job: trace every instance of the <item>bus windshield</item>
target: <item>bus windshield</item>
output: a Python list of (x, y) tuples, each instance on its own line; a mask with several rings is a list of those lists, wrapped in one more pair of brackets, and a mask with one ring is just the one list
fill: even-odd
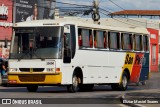
[(13, 37), (13, 42), (11, 48), (10, 58), (13, 59), (43, 59), (49, 59), (53, 58), (60, 59), (62, 56), (61, 50), (62, 50), (61, 42), (62, 32), (62, 27), (34, 27), (24, 28), (20, 27), (22, 28), (15, 28), (15, 34)]

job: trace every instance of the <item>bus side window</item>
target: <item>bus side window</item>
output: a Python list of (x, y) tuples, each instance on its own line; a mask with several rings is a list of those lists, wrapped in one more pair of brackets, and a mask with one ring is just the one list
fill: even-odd
[(127, 50), (132, 50), (132, 34), (124, 33), (122, 33), (122, 49)]
[(104, 31), (96, 30), (95, 33), (95, 48), (104, 48), (104, 40), (105, 42), (104, 38), (105, 40), (104, 35)]
[(82, 44), (82, 29), (79, 28), (78, 31), (78, 44), (81, 48)]
[(106, 31), (102, 33), (104, 33), (104, 37), (103, 35), (104, 39), (104, 48), (107, 48), (107, 32)]
[(134, 35), (134, 44), (135, 42), (134, 47), (135, 45), (134, 50), (138, 51), (142, 51), (142, 35)]
[(93, 46), (93, 39), (92, 35), (89, 35), (89, 42), (91, 49)]
[(92, 46), (92, 30), (88, 29), (82, 29), (82, 47), (84, 47), (91, 48)]
[(143, 36), (143, 41), (144, 51), (148, 51), (148, 45), (149, 41), (148, 40), (148, 36), (146, 35)]
[(94, 32), (94, 47), (97, 48), (97, 34), (95, 33), (97, 33), (95, 29)]
[(109, 38), (109, 48), (112, 49), (119, 49), (120, 47), (120, 46), (119, 42), (120, 44), (119, 40), (120, 36), (118, 32), (109, 32), (109, 36), (108, 34)]

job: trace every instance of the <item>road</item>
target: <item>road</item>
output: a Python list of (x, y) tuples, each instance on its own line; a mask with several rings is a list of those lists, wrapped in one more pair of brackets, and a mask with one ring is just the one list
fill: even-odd
[[(93, 98), (98, 98), (96, 99), (104, 98), (108, 98), (119, 99), (119, 97), (128, 93), (133, 93), (140, 92), (144, 93), (149, 91), (153, 93), (153, 94), (158, 91), (159, 91), (160, 87), (160, 83), (159, 85), (160, 79), (160, 73), (152, 73), (149, 81), (147, 81), (147, 85), (145, 86), (139, 85), (141, 86), (137, 86), (134, 84), (130, 84), (127, 91), (113, 91), (110, 86), (95, 86), (93, 90), (94, 91), (86, 92), (68, 93), (66, 87), (55, 87), (57, 86), (49, 87), (39, 87), (38, 91), (34, 93), (28, 92), (27, 91), (25, 87), (4, 87), (0, 86), (0, 98), (62, 98), (59, 100), (62, 100), (64, 98), (70, 98), (76, 100), (74, 99), (83, 98), (88, 98), (86, 99)], [(118, 103), (112, 104), (93, 104), (89, 103), (89, 104), (67, 104), (68, 107), (74, 106), (76, 105), (76, 107), (84, 106), (91, 107), (126, 107), (126, 105)], [(58, 107), (66, 107), (66, 104), (58, 104)], [(7, 105), (0, 105), (0, 107), (3, 106), (5, 107)], [(41, 104), (40, 106), (36, 106), (39, 107), (44, 107)], [(44, 105), (47, 107), (51, 106), (48, 104), (49, 105)], [(12, 107), (17, 107), (13, 105)], [(151, 106), (149, 105), (148, 105), (149, 107)], [(136, 97), (138, 97), (137, 95)], [(93, 103), (95, 103), (94, 101)], [(55, 105), (56, 107), (56, 104)]]

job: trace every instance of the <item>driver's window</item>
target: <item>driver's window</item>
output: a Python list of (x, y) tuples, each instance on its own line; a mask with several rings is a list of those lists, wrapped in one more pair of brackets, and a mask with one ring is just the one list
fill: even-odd
[(71, 47), (70, 42), (70, 34), (69, 33), (65, 33), (64, 36), (64, 48), (70, 48)]

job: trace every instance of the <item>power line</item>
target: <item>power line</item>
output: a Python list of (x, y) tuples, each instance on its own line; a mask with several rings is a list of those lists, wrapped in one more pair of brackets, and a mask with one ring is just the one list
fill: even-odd
[(123, 10), (126, 10), (111, 0), (109, 0), (109, 1), (118, 7)]
[[(91, 5), (81, 5), (70, 3), (64, 2), (60, 2), (54, 1), (52, 2), (63, 4), (72, 5), (77, 6), (81, 6), (92, 7)], [(48, 4), (46, 3), (39, 3), (42, 4)]]
[[(130, 25), (134, 27), (138, 27), (130, 23), (125, 22), (121, 20), (119, 20), (116, 18), (111, 18), (122, 23), (124, 23), (128, 25)], [(104, 15), (108, 16), (108, 15), (100, 11), (100, 13), (104, 14)]]

